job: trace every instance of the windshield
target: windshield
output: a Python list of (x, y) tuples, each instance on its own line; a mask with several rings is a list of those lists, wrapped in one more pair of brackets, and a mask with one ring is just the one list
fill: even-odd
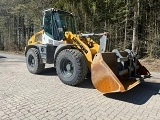
[(58, 14), (59, 12), (59, 16), (63, 30), (66, 31), (71, 31), (72, 33), (76, 33), (75, 24), (74, 18), (70, 13), (64, 12), (59, 11)]
[(62, 40), (64, 37), (64, 33), (67, 31), (69, 31), (73, 33), (74, 34), (76, 33), (75, 24), (73, 15), (67, 12), (61, 11), (53, 11), (49, 10), (44, 12), (43, 22), (44, 30), (47, 35), (55, 40)]

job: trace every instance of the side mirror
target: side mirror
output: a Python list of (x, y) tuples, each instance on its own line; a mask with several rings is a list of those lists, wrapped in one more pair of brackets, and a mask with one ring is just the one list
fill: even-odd
[(63, 26), (63, 31), (66, 32), (67, 30), (67, 28), (64, 24)]

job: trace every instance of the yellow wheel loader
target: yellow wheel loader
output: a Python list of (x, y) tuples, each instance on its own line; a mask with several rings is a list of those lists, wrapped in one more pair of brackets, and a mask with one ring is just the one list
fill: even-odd
[[(131, 50), (127, 49), (120, 53), (116, 48), (111, 52), (107, 52), (107, 39), (108, 41), (107, 33), (97, 34), (92, 33), (88, 34), (76, 34), (76, 29), (74, 17), (71, 13), (51, 8), (43, 11), (43, 31), (38, 32), (29, 39), (28, 44), (25, 49), (26, 62), (28, 70), (33, 74), (37, 74), (41, 73), (44, 69), (46, 64), (54, 64), (59, 78), (64, 84), (70, 85), (74, 86), (80, 83), (85, 79), (89, 69), (91, 75), (91, 79), (93, 84), (96, 89), (103, 93), (122, 92), (126, 91), (132, 88), (140, 83), (139, 79), (141, 75), (148, 75), (149, 73), (145, 67), (141, 65), (138, 60), (138, 56), (134, 53)], [(100, 44), (98, 44), (90, 37), (96, 35), (101, 36), (100, 40)]]

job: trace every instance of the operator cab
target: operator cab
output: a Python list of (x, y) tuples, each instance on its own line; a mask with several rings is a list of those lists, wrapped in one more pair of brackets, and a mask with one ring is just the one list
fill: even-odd
[(51, 9), (45, 10), (43, 13), (43, 22), (44, 34), (43, 37), (45, 38), (41, 40), (43, 40), (42, 42), (43, 44), (47, 44), (52, 43), (53, 40), (53, 43), (56, 39), (57, 42), (63, 40), (64, 36), (64, 33), (67, 31), (71, 31), (73, 34), (76, 33), (75, 21), (73, 15), (71, 13), (59, 10), (57, 10), (53, 8)]

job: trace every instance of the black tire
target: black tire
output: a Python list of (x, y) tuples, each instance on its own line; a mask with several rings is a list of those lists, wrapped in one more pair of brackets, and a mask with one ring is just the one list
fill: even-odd
[(45, 64), (43, 63), (44, 64), (40, 64), (40, 59), (38, 50), (35, 48), (31, 48), (27, 51), (26, 58), (27, 67), (29, 71), (30, 72), (34, 74), (38, 74), (41, 73), (44, 69), (45, 68)]
[(71, 85), (76, 85), (82, 82), (85, 78), (87, 74), (88, 70), (88, 69), (85, 57), (84, 56), (79, 50), (73, 49), (64, 49), (66, 50), (62, 50), (57, 57), (56, 62), (56, 70), (58, 75), (60, 79), (64, 84)]

